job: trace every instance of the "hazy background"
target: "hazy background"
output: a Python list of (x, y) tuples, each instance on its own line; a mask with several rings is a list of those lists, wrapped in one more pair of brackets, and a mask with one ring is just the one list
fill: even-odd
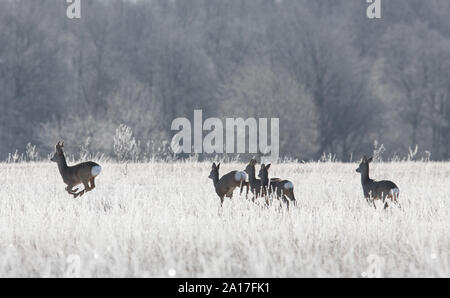
[(385, 156), (404, 155), (418, 144), (417, 156), (427, 156), (430, 151), (432, 160), (449, 160), (450, 153), (450, 0), (410, 0), (382, 1), (382, 20), (369, 20), (366, 16), (366, 0), (282, 0), (216, 0), (152, 1), (97, 0), (81, 1), (82, 20), (67, 20), (65, 1), (48, 0), (18, 1), (0, 0), (0, 160), (6, 159), (11, 151), (24, 152), (28, 143), (35, 145), (42, 156), (46, 156), (59, 138), (65, 138), (69, 152), (99, 152), (109, 156), (117, 155), (117, 143), (131, 144), (129, 150), (139, 158), (168, 155), (167, 142), (172, 138), (171, 121), (177, 117), (193, 118), (193, 109), (202, 109), (204, 117), (280, 117), (280, 148), (282, 156), (307, 160), (320, 158), (324, 152), (336, 154), (337, 159), (345, 161), (373, 151), (375, 143), (384, 144)]

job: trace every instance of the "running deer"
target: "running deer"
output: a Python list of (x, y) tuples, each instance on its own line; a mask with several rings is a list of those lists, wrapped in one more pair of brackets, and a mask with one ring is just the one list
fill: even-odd
[(376, 209), (375, 200), (380, 199), (384, 204), (384, 209), (388, 208), (388, 203), (385, 201), (387, 197), (400, 208), (402, 207), (398, 201), (399, 193), (399, 189), (396, 184), (391, 181), (375, 181), (369, 178), (369, 163), (373, 162), (373, 157), (368, 158), (364, 156), (359, 166), (355, 171), (361, 174), (361, 183), (363, 188), (363, 192), (367, 202), (373, 205)]
[(220, 163), (218, 164), (213, 163), (209, 178), (213, 180), (214, 185), (216, 192), (219, 197), (221, 201), (221, 207), (224, 201), (224, 197), (232, 198), (234, 189), (240, 186), (242, 194), (242, 190), (245, 185), (247, 178), (247, 174), (242, 171), (233, 171), (223, 176), (219, 180), (219, 173)]
[[(294, 193), (294, 185), (291, 181), (278, 178), (271, 178), (269, 181), (269, 175), (268, 171), (271, 166), (271, 164), (266, 165), (262, 163), (258, 176), (260, 177), (264, 195), (270, 195), (274, 193), (278, 199), (282, 199), (284, 203), (286, 203), (288, 210), (291, 201), (296, 207), (296, 201)], [(266, 203), (268, 202), (266, 198)]]
[[(74, 166), (68, 167), (65, 156), (63, 150), (64, 146), (64, 142), (58, 142), (56, 145), (56, 151), (50, 161), (57, 162), (59, 170), (64, 182), (67, 186), (65, 190), (76, 198), (81, 196), (95, 188), (95, 179), (100, 173), (102, 169), (100, 165), (91, 161), (78, 164)], [(84, 186), (84, 190), (77, 192), (79, 188), (73, 189), (74, 187), (81, 184), (85, 185)]]
[[(252, 158), (246, 167), (244, 171), (248, 174), (248, 182), (250, 189), (254, 196), (253, 195), (252, 201), (256, 201), (254, 200), (261, 196), (261, 180), (257, 179), (255, 173), (255, 166), (257, 162), (256, 159)], [(248, 192), (248, 187), (247, 190)]]

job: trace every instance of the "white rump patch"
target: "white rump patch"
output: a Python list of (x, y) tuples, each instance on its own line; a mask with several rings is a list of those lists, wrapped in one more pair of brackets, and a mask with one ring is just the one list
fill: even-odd
[(390, 190), (390, 194), (393, 195), (399, 195), (399, 189), (398, 188), (394, 188)]
[(94, 177), (98, 176), (101, 172), (102, 169), (101, 166), (93, 166), (91, 169), (91, 173), (93, 177)]
[(287, 189), (293, 189), (294, 187), (293, 183), (292, 182), (288, 182), (284, 184), (284, 188)]
[(235, 180), (238, 181), (245, 181), (247, 180), (247, 176), (246, 172), (240, 171), (239, 171), (235, 173)]

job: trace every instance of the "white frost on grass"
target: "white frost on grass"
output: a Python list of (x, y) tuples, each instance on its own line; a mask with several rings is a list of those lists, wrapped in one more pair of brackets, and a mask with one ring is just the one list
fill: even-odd
[[(103, 171), (96, 181), (97, 189), (76, 200), (68, 196), (55, 164), (0, 164), (0, 277), (60, 277), (67, 276), (96, 277), (167, 277), (176, 273), (177, 277), (359, 277), (373, 270), (379, 275), (387, 277), (450, 277), (449, 253), (450, 249), (449, 183), (450, 163), (412, 163), (374, 164), (371, 169), (372, 178), (393, 180), (401, 189), (400, 200), (404, 210), (400, 211), (395, 207), (387, 212), (369, 207), (364, 198), (355, 164), (326, 163), (322, 164), (273, 164), (270, 176), (287, 178), (294, 183), (298, 207), (280, 213), (276, 207), (264, 209), (240, 197), (237, 189), (233, 200), (225, 199), (223, 210), (219, 212), (219, 200), (209, 177), (210, 163), (146, 164), (102, 164)], [(233, 170), (243, 170), (244, 164), (222, 164), (221, 175)], [(373, 269), (369, 256), (376, 256), (382, 267)], [(67, 262), (69, 256), (78, 256), (77, 262)]]

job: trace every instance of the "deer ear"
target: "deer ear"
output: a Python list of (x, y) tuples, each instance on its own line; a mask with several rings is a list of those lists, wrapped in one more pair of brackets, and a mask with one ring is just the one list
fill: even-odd
[(64, 141), (61, 142), (61, 147), (64, 147)]
[(266, 167), (267, 170), (270, 168), (271, 164), (268, 164)]
[(217, 169), (219, 169), (221, 163), (218, 163), (217, 165)]
[(367, 161), (367, 163), (371, 163), (373, 161), (373, 157), (370, 157)]

